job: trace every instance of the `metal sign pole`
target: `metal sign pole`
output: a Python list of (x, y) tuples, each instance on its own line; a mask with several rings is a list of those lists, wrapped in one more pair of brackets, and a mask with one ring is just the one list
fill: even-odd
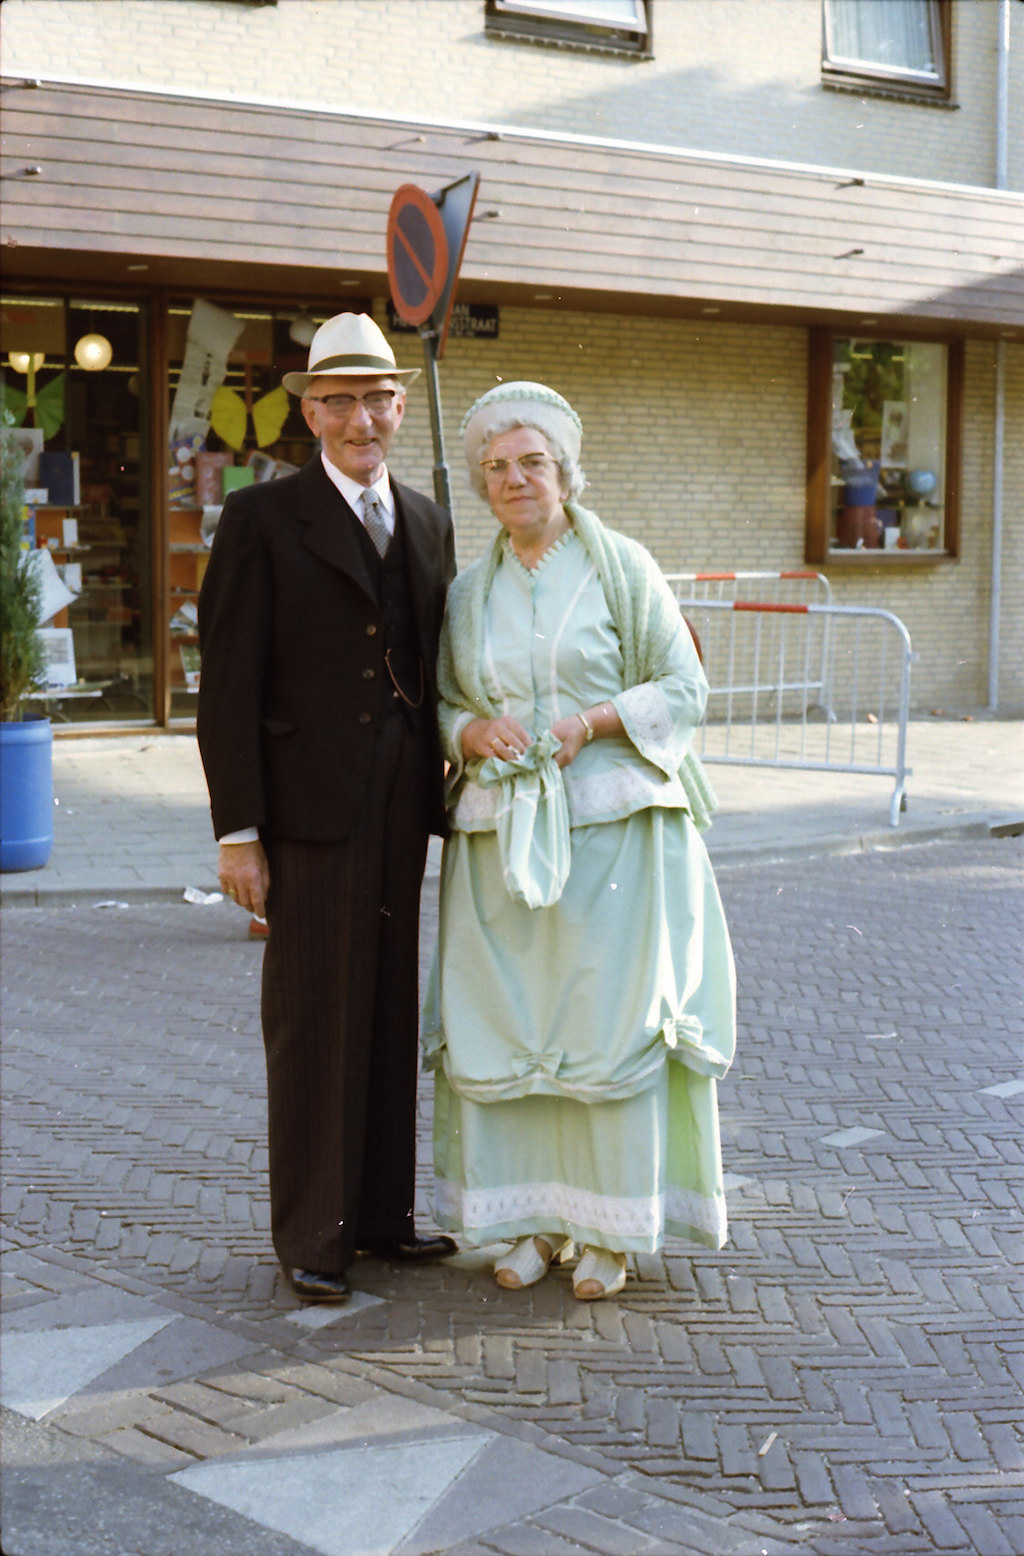
[(434, 492), (435, 500), (450, 512), (452, 511), (449, 472), (445, 456), (443, 433), (441, 418), (439, 377), (437, 367), (438, 335), (435, 329), (425, 328), (420, 330), (425, 360), (432, 436), (435, 461), (433, 471)]
[(435, 463), (433, 473), (435, 500), (452, 512), (448, 467), (445, 459), (440, 404), (438, 361), (443, 354), (456, 283), (473, 213), (480, 175), (474, 171), (430, 196), (413, 184), (402, 185), (391, 200), (387, 238), (388, 274), (392, 300), (402, 321), (419, 329), (424, 348)]

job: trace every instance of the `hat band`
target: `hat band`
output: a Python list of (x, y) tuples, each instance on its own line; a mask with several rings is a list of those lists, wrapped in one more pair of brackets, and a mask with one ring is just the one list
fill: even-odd
[(397, 370), (395, 362), (379, 356), (349, 354), (328, 357), (310, 366), (308, 372), (313, 375), (336, 367), (363, 367), (377, 369), (391, 374)]

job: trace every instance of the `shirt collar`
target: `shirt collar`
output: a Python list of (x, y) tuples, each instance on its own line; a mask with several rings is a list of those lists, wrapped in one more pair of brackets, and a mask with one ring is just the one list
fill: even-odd
[(321, 450), (321, 461), (326, 474), (356, 514), (362, 518), (362, 496), (368, 489), (375, 494), (389, 517), (394, 518), (395, 504), (386, 467), (378, 481), (370, 488), (365, 487), (354, 481), (330, 462), (325, 453)]

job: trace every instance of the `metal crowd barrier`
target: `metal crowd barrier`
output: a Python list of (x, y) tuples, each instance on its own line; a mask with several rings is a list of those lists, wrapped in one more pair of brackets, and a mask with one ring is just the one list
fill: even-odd
[[(693, 608), (696, 603), (715, 602), (735, 604), (740, 598), (774, 606), (833, 605), (831, 586), (827, 578), (819, 572), (794, 570), (759, 570), (731, 572), (677, 573), (665, 575), (690, 623), (694, 627)], [(828, 678), (829, 652), (829, 624), (826, 618), (815, 627), (813, 644), (808, 640), (801, 665), (789, 665), (788, 675), (771, 688), (765, 683), (758, 684), (757, 690), (765, 693), (814, 692), (816, 705), (830, 714)], [(731, 684), (732, 692), (755, 690), (754, 686)], [(704, 650), (703, 635), (698, 633), (702, 654)]]
[(870, 774), (892, 777), (895, 781), (888, 822), (895, 827), (906, 804), (906, 739), (912, 647), (907, 627), (892, 613), (878, 608), (739, 600), (680, 598), (679, 607), (700, 640), (710, 691), (707, 712), (698, 737), (698, 753), (704, 762)]
[(679, 600), (723, 600), (731, 602), (741, 597), (776, 604), (818, 604), (831, 605), (833, 601), (831, 586), (826, 576), (818, 572), (799, 570), (757, 570), (726, 572), (684, 572), (665, 574)]

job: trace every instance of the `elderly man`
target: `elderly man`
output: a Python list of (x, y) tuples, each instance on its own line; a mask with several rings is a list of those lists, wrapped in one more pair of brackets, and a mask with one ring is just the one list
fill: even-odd
[(417, 1238), (413, 1220), (418, 1009), (417, 983), (419, 894), (429, 831), (443, 832), (442, 764), (435, 719), (435, 659), (446, 591), (455, 568), (451, 518), (444, 508), (390, 479), (385, 461), (417, 369), (399, 370), (384, 335), (367, 315), (341, 314), (321, 325), (310, 346), (308, 370), (283, 376), (321, 446), (300, 472), (230, 493), (220, 518), (199, 603), (202, 660), (197, 732), (209, 789), (222, 888), (249, 912), (268, 917), (270, 931), (263, 968), (262, 1017), (268, 1080), (270, 1193), (274, 1247), (295, 1292), (306, 1301), (344, 1301), (349, 1295), (346, 1273), (359, 1250), (402, 1262), (452, 1253), (451, 1238)]

